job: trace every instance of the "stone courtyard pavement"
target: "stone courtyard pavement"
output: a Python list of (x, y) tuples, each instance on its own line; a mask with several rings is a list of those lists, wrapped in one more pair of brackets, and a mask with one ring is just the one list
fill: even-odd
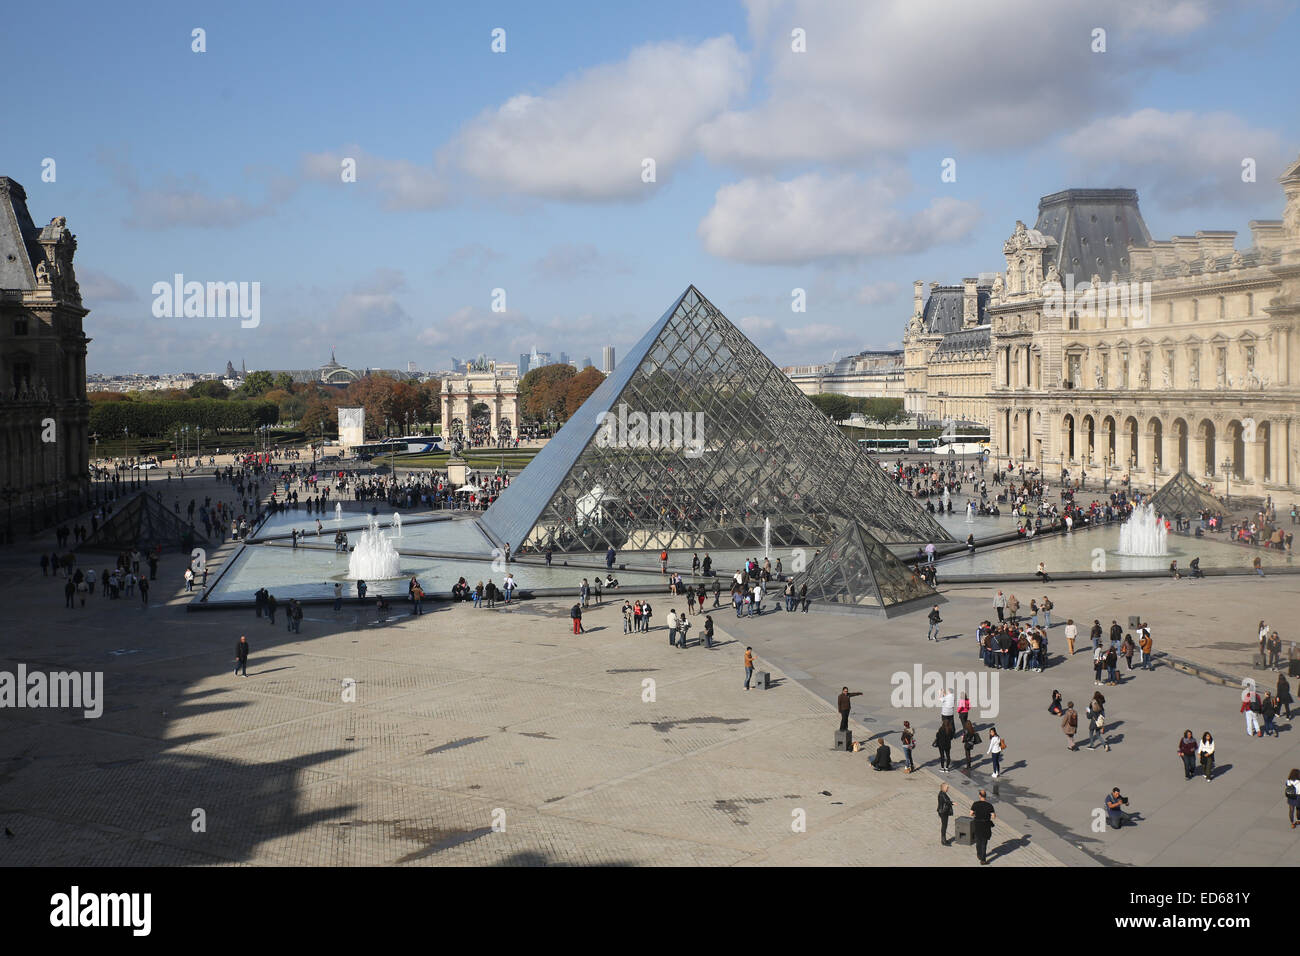
[[(0, 648), (0, 669), (103, 670), (106, 704), (99, 720), (64, 710), (0, 710), (0, 824), (15, 835), (0, 842), (0, 862), (9, 865), (975, 865), (972, 848), (939, 846), (935, 808), (936, 775), (872, 772), (866, 755), (833, 751), (834, 707), (790, 680), (767, 691), (743, 691), (742, 647), (720, 632), (721, 647), (671, 650), (662, 629), (629, 637), (611, 604), (587, 613), (588, 634), (572, 635), (565, 603), (529, 602), (494, 611), (456, 604), (376, 626), (371, 612), (308, 607), (300, 636), (239, 610), (187, 614), (162, 583), (178, 580), (183, 558), (166, 555), (150, 605), (94, 597), (85, 609), (64, 610), (61, 580), (43, 578), (31, 558), (2, 565), (7, 622)], [(1000, 826), (991, 847), (995, 864), (1044, 865), (1057, 862), (1010, 826)], [(233, 645), (246, 632), (253, 650), (248, 678), (232, 676)], [(806, 817), (806, 832), (793, 832), (798, 810)], [(642, 699), (653, 680), (654, 700)]]

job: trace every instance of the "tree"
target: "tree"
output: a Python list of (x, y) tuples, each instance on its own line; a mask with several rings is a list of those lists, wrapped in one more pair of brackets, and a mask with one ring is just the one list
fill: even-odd
[(816, 406), (833, 421), (842, 421), (850, 417), (854, 409), (855, 401), (847, 396), (833, 393), (820, 393), (809, 397), (812, 403)]
[(275, 383), (272, 374), (267, 371), (254, 371), (247, 375), (239, 390), (243, 397), (257, 397), (262, 395), (273, 387)]
[(273, 385), (275, 389), (287, 391), (293, 386), (293, 377), (287, 372), (279, 372), (274, 377)]
[(524, 376), (519, 385), (519, 403), (524, 418), (535, 421), (545, 420), (549, 411), (553, 412), (558, 420), (562, 421), (567, 417), (565, 406), (569, 381), (577, 375), (577, 371), (571, 365), (558, 363), (532, 370)]
[(222, 381), (213, 379), (197, 382), (188, 389), (188, 396), (195, 398), (227, 399), (232, 392)]
[(593, 366), (583, 370), (571, 379), (566, 392), (565, 407), (565, 418), (574, 415), (577, 410), (600, 385), (605, 379), (605, 375)]
[(874, 397), (862, 400), (862, 406), (861, 410), (865, 418), (883, 425), (889, 425), (902, 422), (907, 418), (904, 408), (903, 399)]

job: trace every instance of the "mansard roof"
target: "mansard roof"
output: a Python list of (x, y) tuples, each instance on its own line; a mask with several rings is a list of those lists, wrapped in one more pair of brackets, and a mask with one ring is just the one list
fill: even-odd
[(945, 335), (937, 347), (937, 351), (945, 353), (951, 352), (987, 350), (990, 346), (990, 327), (987, 323), (980, 326), (968, 329), (962, 329)]
[(30, 291), (35, 288), (35, 275), (33, 263), (42, 260), (35, 247), (40, 231), (33, 222), (27, 208), (25, 191), (19, 183), (7, 177), (0, 176), (0, 289)]
[[(964, 290), (963, 286), (940, 286), (933, 289), (923, 309), (923, 323), (926, 334), (946, 334), (961, 330), (963, 326)], [(990, 297), (991, 287), (983, 285), (977, 287), (977, 305), (978, 325), (988, 324), (987, 309)]]
[(1131, 271), (1127, 250), (1129, 245), (1144, 247), (1151, 243), (1151, 236), (1139, 210), (1137, 190), (1117, 188), (1113, 189), (1068, 189), (1042, 197), (1039, 203), (1039, 215), (1034, 228), (1057, 240), (1055, 265), (1062, 276), (1073, 274), (1077, 282), (1084, 281), (1095, 274), (1108, 281), (1113, 273), (1125, 278)]

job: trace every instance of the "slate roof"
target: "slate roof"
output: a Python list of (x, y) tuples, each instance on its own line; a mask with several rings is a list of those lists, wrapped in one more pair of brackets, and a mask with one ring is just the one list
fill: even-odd
[(1094, 273), (1109, 281), (1112, 272), (1127, 278), (1131, 268), (1127, 253), (1128, 244), (1143, 247), (1150, 245), (1151, 236), (1139, 210), (1137, 191), (1132, 189), (1068, 189), (1040, 198), (1038, 218), (1034, 228), (1057, 241), (1056, 266), (1062, 277), (1073, 273), (1076, 283), (1089, 280)]
[(40, 231), (34, 224), (27, 209), (25, 189), (11, 178), (0, 176), (0, 289), (30, 291), (36, 287), (33, 260), (37, 253), (33, 247)]
[(958, 331), (945, 335), (937, 347), (937, 352), (957, 352), (986, 350), (990, 347), (991, 333), (991, 328), (988, 324), (977, 327)]
[[(964, 286), (940, 286), (932, 291), (924, 306), (922, 315), (924, 328), (927, 334), (946, 334), (961, 330), (963, 322), (964, 294)], [(978, 325), (988, 324), (987, 311), (991, 290), (989, 286), (977, 286), (977, 303)]]

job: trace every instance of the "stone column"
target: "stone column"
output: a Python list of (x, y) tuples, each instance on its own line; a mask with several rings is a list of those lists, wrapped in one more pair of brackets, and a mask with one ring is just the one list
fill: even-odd
[(1189, 425), (1189, 430), (1187, 444), (1187, 471), (1199, 480), (1205, 476), (1205, 439), (1198, 434), (1196, 425)]
[(1256, 439), (1256, 440), (1243, 442), (1244, 447), (1243, 468), (1243, 480), (1261, 487), (1265, 479), (1264, 468), (1264, 441)]
[(1139, 470), (1149, 475), (1155, 475), (1154, 448), (1154, 437), (1151, 433), (1150, 429), (1139, 426), (1140, 430), (1139, 437)]

